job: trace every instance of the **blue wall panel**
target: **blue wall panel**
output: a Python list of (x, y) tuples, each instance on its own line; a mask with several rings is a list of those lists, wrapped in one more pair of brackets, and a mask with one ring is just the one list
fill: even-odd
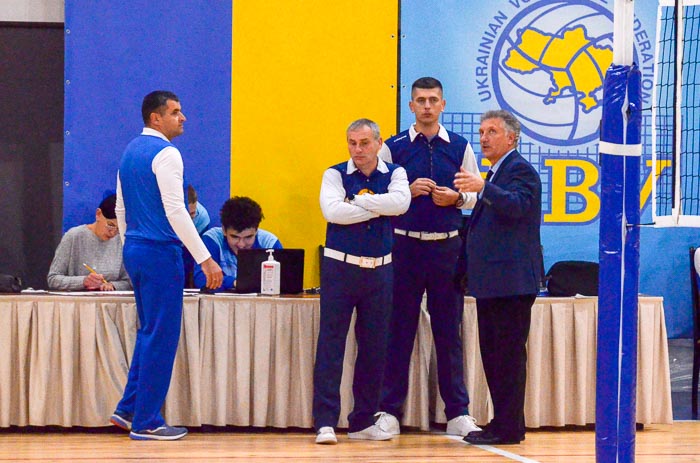
[(231, 1), (173, 0), (165, 3), (139, 0), (124, 3), (107, 0), (76, 1), (66, 0), (65, 114), (64, 209), (64, 229), (94, 220), (94, 212), (105, 190), (114, 190), (119, 159), (126, 145), (143, 127), (140, 111), (143, 96), (155, 89), (169, 89), (179, 96), (186, 118), (184, 134), (173, 141), (183, 154), (186, 179), (197, 188), (202, 203), (208, 205), (213, 221), (218, 221), (218, 206), (229, 196), (231, 97), (230, 99), (232, 5)]

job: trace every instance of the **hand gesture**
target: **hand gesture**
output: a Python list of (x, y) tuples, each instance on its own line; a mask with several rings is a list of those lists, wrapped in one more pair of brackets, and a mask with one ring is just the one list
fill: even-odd
[(101, 290), (101, 287), (104, 283), (104, 277), (102, 274), (94, 273), (90, 273), (84, 278), (83, 283), (84, 287), (88, 290), (93, 291), (97, 290)]
[(409, 186), (412, 198), (419, 196), (426, 195), (430, 195), (435, 187), (436, 187), (436, 183), (432, 179), (428, 178), (418, 178)]
[(454, 206), (459, 197), (459, 193), (456, 191), (448, 187), (436, 186), (433, 190), (432, 194), (432, 198), (435, 205), (443, 207)]
[(210, 289), (216, 289), (220, 287), (222, 283), (223, 279), (223, 273), (219, 265), (210, 257), (201, 263), (201, 267), (206, 277), (206, 287)]
[(462, 167), (459, 172), (455, 175), (454, 186), (461, 192), (480, 192), (483, 190), (485, 183), (481, 176), (467, 171)]
[(113, 283), (103, 281), (100, 286), (99, 290), (102, 291), (113, 291), (116, 289)]

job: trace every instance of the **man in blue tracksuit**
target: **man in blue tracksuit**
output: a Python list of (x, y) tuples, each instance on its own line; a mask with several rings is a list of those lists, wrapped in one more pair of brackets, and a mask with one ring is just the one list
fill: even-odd
[(451, 188), (455, 174), (462, 169), (479, 174), (473, 151), (468, 141), (457, 134), (448, 131), (438, 122), (445, 105), (441, 83), (435, 78), (423, 77), (413, 83), (409, 106), (417, 121), (409, 129), (387, 140), (380, 151), (380, 156), (384, 161), (398, 164), (406, 169), (412, 197), (410, 209), (406, 214), (394, 219), (394, 300), (380, 413), (377, 424), (391, 434), (400, 434), (399, 422), (408, 388), (408, 370), (419, 319), (421, 302), (425, 291), (437, 356), (439, 390), (445, 405), (448, 434), (464, 436), (479, 429), (468, 412), (469, 401), (463, 377), (463, 352), (460, 331), (464, 303), (463, 294), (455, 283), (458, 256), (463, 247), (459, 231), (462, 221), (461, 208), (472, 208), (476, 201), (476, 195), (472, 193), (459, 193)]
[(183, 183), (183, 161), (180, 153), (170, 141), (183, 132), (184, 117), (177, 95), (166, 91), (155, 91), (145, 97), (142, 104), (142, 115), (145, 125), (141, 134), (130, 142), (123, 155), (117, 177), (117, 204), (115, 210), (124, 247), (123, 252), (124, 265), (132, 281), (140, 324), (124, 394), (110, 420), (115, 425), (130, 431), (130, 438), (137, 440), (174, 440), (186, 436), (187, 428), (168, 426), (160, 413), (168, 390), (181, 327), (184, 275), (182, 248), (183, 243), (205, 272), (208, 287), (213, 288), (220, 286), (223, 276), (220, 267), (215, 263), (201, 240), (185, 206)]
[(340, 414), (340, 388), (346, 339), (354, 307), (357, 312), (355, 331), (358, 350), (355, 366), (353, 384), (354, 409), (349, 416), (349, 439), (386, 440), (393, 437), (376, 426), (374, 416), (378, 410), (380, 388), (385, 361), (388, 322), (391, 309), (393, 270), (391, 265), (392, 229), (389, 216), (403, 214), (409, 208), (410, 196), (405, 170), (401, 167), (383, 162), (377, 155), (382, 143), (378, 125), (367, 119), (359, 119), (348, 127), (346, 135), (351, 159), (326, 170), (323, 177), (320, 196), (321, 211), (328, 222), (321, 276), (321, 318), (314, 373), (313, 415), (317, 444), (336, 444), (337, 440), (334, 429)]

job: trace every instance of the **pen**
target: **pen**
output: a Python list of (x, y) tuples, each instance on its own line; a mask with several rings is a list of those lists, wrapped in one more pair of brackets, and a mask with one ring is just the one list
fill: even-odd
[[(83, 266), (91, 273), (97, 274), (97, 272), (95, 270), (85, 263), (83, 263)], [(102, 278), (103, 283), (108, 284), (110, 283), (106, 280), (107, 279)]]

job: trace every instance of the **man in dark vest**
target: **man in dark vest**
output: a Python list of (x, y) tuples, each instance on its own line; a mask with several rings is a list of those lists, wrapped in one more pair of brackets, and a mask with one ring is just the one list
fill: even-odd
[(349, 416), (349, 439), (387, 440), (393, 437), (374, 422), (378, 410), (382, 377), (386, 360), (387, 331), (392, 305), (393, 270), (392, 261), (393, 232), (390, 217), (404, 213), (410, 205), (410, 194), (405, 170), (399, 166), (381, 161), (377, 154), (382, 144), (379, 127), (369, 119), (359, 119), (348, 126), (346, 136), (351, 159), (327, 169), (323, 176), (320, 197), (321, 210), (328, 223), (322, 264), (320, 305), (321, 315), (314, 374), (313, 413), (317, 444), (336, 444), (337, 440), (334, 429), (338, 421), (340, 410), (340, 387), (347, 334), (354, 308), (356, 311), (355, 331), (358, 348), (353, 381), (354, 408)]

